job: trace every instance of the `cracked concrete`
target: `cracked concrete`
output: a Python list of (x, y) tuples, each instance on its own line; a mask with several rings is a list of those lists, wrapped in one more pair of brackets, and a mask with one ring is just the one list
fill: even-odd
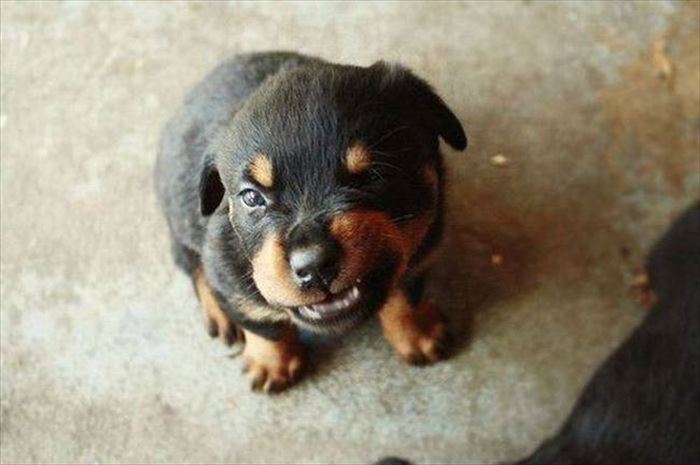
[[(4, 463), (45, 462), (278, 462), (366, 462), (391, 453), (423, 462), (493, 462), (520, 457), (557, 428), (588, 375), (644, 315), (627, 291), (647, 247), (677, 213), (699, 195), (700, 80), (698, 2), (550, 3), (528, 2), (441, 3), (39, 3), (1, 2), (0, 208), (1, 387), (0, 460)], [(151, 180), (158, 130), (189, 88), (223, 58), (239, 51), (291, 49), (343, 62), (369, 64), (378, 59), (401, 61), (432, 82), (464, 123), (471, 140), (466, 155), (445, 150), (449, 172), (449, 229), (429, 292), (451, 318), (459, 349), (451, 360), (422, 370), (400, 364), (371, 323), (340, 341), (317, 346), (312, 375), (293, 390), (273, 398), (251, 394), (231, 351), (205, 336), (191, 284), (170, 262), (165, 224), (157, 210)], [(496, 167), (490, 159), (501, 153), (508, 163)]]

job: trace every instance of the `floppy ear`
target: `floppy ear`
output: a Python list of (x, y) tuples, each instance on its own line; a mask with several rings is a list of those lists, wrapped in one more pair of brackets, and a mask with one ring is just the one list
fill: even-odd
[(202, 215), (207, 216), (211, 215), (216, 209), (222, 201), (225, 192), (225, 188), (222, 182), (218, 171), (214, 163), (213, 155), (209, 154), (205, 156), (201, 175), (199, 188), (200, 202), (200, 207)]
[(434, 91), (427, 82), (417, 77), (405, 67), (380, 61), (374, 64), (369, 68), (381, 73), (380, 92), (383, 93), (390, 89), (389, 95), (393, 94), (398, 103), (399, 107), (404, 107), (406, 111), (418, 112), (417, 119), (421, 125), (431, 130), (453, 148), (459, 150), (464, 150), (467, 146), (467, 137), (461, 124), (454, 114)]

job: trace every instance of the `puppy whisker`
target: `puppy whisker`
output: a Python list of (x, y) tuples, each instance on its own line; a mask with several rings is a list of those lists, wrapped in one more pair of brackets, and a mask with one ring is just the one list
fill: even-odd
[(400, 216), (396, 218), (393, 218), (391, 221), (396, 224), (399, 224), (406, 221), (416, 217), (418, 215), (414, 214), (405, 214), (407, 215)]
[(390, 168), (394, 170), (403, 174), (406, 174), (406, 171), (402, 168), (396, 165), (387, 162), (379, 161), (372, 161), (371, 166), (381, 166)]
[(232, 229), (238, 238), (240, 242), (243, 253), (245, 258), (251, 265), (252, 267), (252, 260), (249, 252), (242, 237), (242, 236), (233, 222), (230, 222), (232, 227)]
[(408, 147), (404, 148), (388, 151), (373, 150), (373, 153), (386, 156), (394, 156), (394, 155), (403, 153), (408, 152), (412, 150), (412, 149)]
[(411, 126), (405, 125), (397, 127), (396, 128), (383, 135), (380, 139), (371, 144), (366, 147), (372, 151), (373, 151), (374, 147), (375, 147), (390, 137), (398, 132), (409, 128)]

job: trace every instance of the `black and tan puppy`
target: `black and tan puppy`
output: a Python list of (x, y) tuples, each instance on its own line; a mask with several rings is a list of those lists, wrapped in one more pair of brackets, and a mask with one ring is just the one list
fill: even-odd
[(377, 311), (386, 337), (400, 355), (411, 363), (430, 363), (440, 359), (446, 331), (435, 308), (421, 299), (428, 257), (439, 240), (442, 227), (442, 164), (438, 137), (457, 149), (465, 149), (467, 141), (461, 123), (426, 83), (402, 67), (379, 62), (369, 67), (343, 66), (292, 53), (268, 53), (237, 56), (216, 68), (187, 98), (183, 107), (164, 129), (156, 170), (157, 191), (170, 228), (176, 263), (192, 277), (211, 334), (232, 343), (242, 331), (245, 340), (244, 359), (254, 387), (277, 391), (294, 381), (304, 362), (296, 334), (296, 326), (319, 332), (340, 332)]

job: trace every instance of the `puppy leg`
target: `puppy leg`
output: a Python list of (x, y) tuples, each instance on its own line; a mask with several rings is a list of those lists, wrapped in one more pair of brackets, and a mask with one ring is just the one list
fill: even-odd
[(282, 337), (278, 340), (269, 340), (244, 328), (245, 340), (245, 348), (243, 353), (244, 363), (244, 369), (251, 381), (251, 387), (255, 390), (261, 389), (266, 392), (278, 392), (292, 385), (297, 380), (302, 368), (302, 348), (298, 342), (296, 329), (291, 325), (286, 328)]
[(418, 365), (431, 364), (445, 357), (447, 335), (445, 326), (439, 314), (436, 306), (423, 299), (414, 309), (403, 290), (395, 289), (379, 312), (379, 316), (385, 339), (389, 342), (400, 356), (410, 364)]
[(196, 291), (199, 298), (204, 319), (208, 332), (211, 337), (215, 337), (220, 336), (223, 342), (228, 345), (231, 345), (242, 338), (242, 333), (221, 308), (206, 280), (202, 267), (200, 265), (194, 272), (193, 278)]

